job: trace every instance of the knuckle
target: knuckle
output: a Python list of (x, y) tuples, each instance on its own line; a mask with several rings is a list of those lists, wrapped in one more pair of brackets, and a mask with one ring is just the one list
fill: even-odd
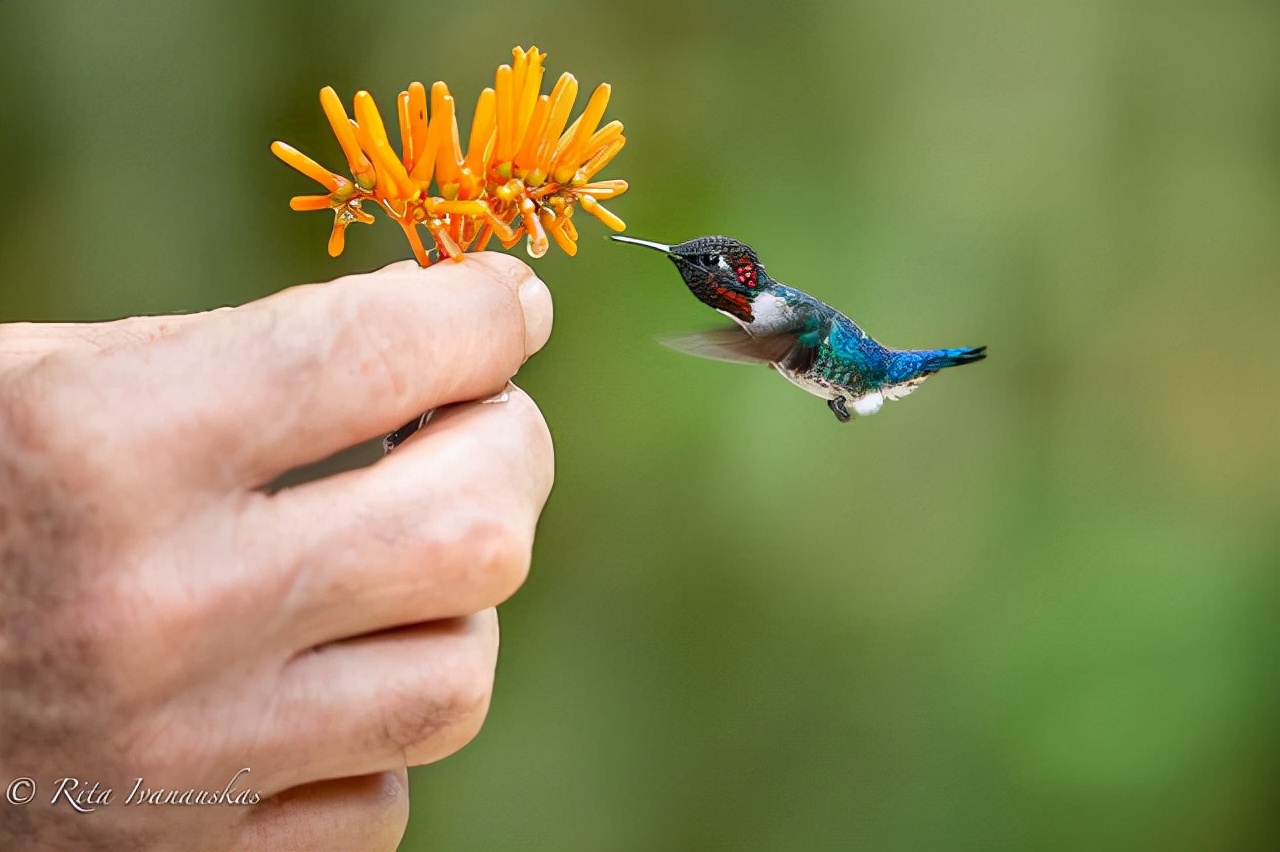
[(487, 711), (493, 687), (496, 647), (468, 635), (454, 653), (455, 659), (449, 661), (445, 677), (432, 679), (428, 686), (420, 673), (385, 686), (380, 699), (380, 726), (377, 734), (382, 748), (400, 751), (436, 739), (455, 741), (465, 734), (468, 741), (479, 728)]
[(508, 514), (496, 511), (491, 508), (481, 509), (477, 507), (465, 515), (455, 527), (456, 545), (464, 561), (465, 586), (476, 590), (479, 601), (487, 605), (495, 605), (507, 599), (517, 591), (527, 578), (531, 562), (532, 548), (532, 535), (524, 530), (524, 524)]
[(55, 376), (57, 356), (47, 356), (33, 366), (0, 382), (0, 434), (4, 443), (12, 446), (15, 450), (36, 451), (47, 448), (67, 419)]
[[(151, 572), (144, 570), (140, 577), (127, 572), (113, 583), (103, 585), (88, 602), (96, 616), (84, 620), (104, 657), (114, 661), (107, 672), (119, 680), (122, 691), (143, 681), (163, 695), (178, 690), (199, 673), (200, 642), (219, 618), (224, 616), (223, 602), (212, 600), (194, 588), (161, 580), (147, 582), (141, 579)], [(168, 637), (162, 644), (155, 641), (157, 637)]]
[[(0, 378), (0, 497), (8, 496), (14, 503), (14, 519), (56, 550), (63, 552), (104, 525), (103, 502), (120, 477), (119, 453), (128, 440), (98, 419), (100, 399), (97, 377), (88, 375), (95, 365), (91, 360), (60, 354), (48, 355), (25, 369)], [(0, 532), (3, 532), (4, 511), (0, 508)]]
[(531, 566), (533, 541), (533, 524), (523, 513), (505, 510), (490, 498), (479, 494), (459, 494), (454, 496), (446, 516), (423, 517), (412, 530), (404, 529), (397, 536), (397, 547), (403, 548), (404, 558), (416, 564), (430, 565), (439, 581), (447, 583), (462, 612), (472, 612), (501, 603), (513, 595), (525, 582)]
[(483, 699), (470, 705), (470, 709), (458, 717), (449, 731), (450, 736), (447, 743), (441, 743), (446, 747), (438, 757), (444, 757), (462, 748), (476, 738), (482, 728), (487, 715), (491, 693), (487, 693)]
[(452, 719), (449, 703), (432, 697), (425, 696), (418, 691), (406, 695), (401, 690), (389, 690), (382, 700), (380, 714), (380, 727), (377, 733), (379, 749), (401, 751), (415, 744), (431, 738), (440, 731), (448, 727)]
[(554, 479), (554, 464), (550, 433), (535, 404), (522, 392), (513, 392), (507, 404), (492, 406), (493, 415), (502, 418), (500, 428), (483, 430), (483, 443), (473, 447), (476, 455), (486, 458), (485, 475), (450, 489), (447, 516), (416, 516), (419, 534), (416, 544), (417, 556), (424, 562), (450, 565), (459, 587), (468, 590), (467, 599), (480, 606), (493, 606), (511, 597), (526, 581), (531, 565), (536, 523)]

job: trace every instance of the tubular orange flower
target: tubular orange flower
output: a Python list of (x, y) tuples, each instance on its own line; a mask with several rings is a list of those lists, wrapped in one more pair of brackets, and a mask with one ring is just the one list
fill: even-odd
[(371, 190), (374, 186), (372, 165), (361, 150), (355, 136), (354, 130), (336, 93), (331, 87), (325, 86), (320, 93), (321, 104), (347, 160), (357, 184), (363, 190)]
[(328, 248), (332, 256), (342, 253), (346, 227), (353, 222), (370, 223), (374, 219), (361, 205), (368, 201), (401, 226), (420, 265), (428, 266), (433, 259), (418, 230), (420, 226), (430, 235), (437, 256), (459, 258), (464, 251), (483, 250), (494, 236), (508, 249), (525, 235), (530, 256), (541, 257), (553, 241), (569, 255), (576, 255), (578, 232), (571, 218), (577, 203), (612, 230), (623, 230), (625, 223), (599, 203), (627, 191), (626, 180), (592, 180), (626, 144), (620, 121), (600, 126), (612, 90), (607, 83), (596, 87), (578, 119), (569, 122), (579, 85), (573, 74), (562, 73), (549, 94), (541, 94), (546, 53), (515, 47), (511, 64), (498, 67), (493, 87), (481, 91), (465, 151), (457, 123), (455, 101), (443, 81), (428, 87), (412, 82), (395, 100), (400, 152), (397, 156), (379, 109), (368, 91), (355, 94), (351, 119), (331, 86), (320, 90), (321, 105), (347, 161), (352, 179), (334, 174), (284, 142), (273, 142), (271, 150), (282, 161), (321, 184), (328, 194), (294, 196), (289, 205), (296, 210), (332, 210), (335, 218)]

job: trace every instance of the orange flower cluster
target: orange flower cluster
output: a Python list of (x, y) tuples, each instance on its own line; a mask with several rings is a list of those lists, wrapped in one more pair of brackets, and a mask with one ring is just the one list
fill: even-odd
[(541, 258), (552, 239), (569, 255), (576, 255), (578, 231), (572, 219), (576, 203), (616, 232), (625, 229), (625, 223), (599, 203), (627, 191), (626, 180), (593, 180), (624, 146), (623, 126), (618, 120), (599, 126), (612, 90), (608, 84), (597, 86), (577, 120), (567, 122), (579, 89), (573, 74), (563, 73), (548, 95), (540, 94), (546, 53), (513, 48), (513, 64), (498, 67), (494, 87), (482, 90), (465, 151), (462, 147), (452, 97), (445, 82), (434, 82), (429, 93), (419, 81), (411, 84), (397, 98), (400, 154), (394, 152), (381, 114), (368, 91), (357, 92), (352, 120), (331, 86), (320, 90), (320, 102), (349, 164), (352, 179), (331, 172), (286, 143), (275, 141), (270, 148), (279, 159), (323, 185), (328, 194), (295, 196), (290, 203), (294, 210), (332, 209), (336, 218), (328, 246), (331, 257), (343, 252), (346, 227), (353, 222), (371, 223), (374, 219), (362, 204), (369, 200), (402, 226), (420, 266), (432, 263), (417, 226), (426, 228), (440, 257), (458, 258), (468, 250), (481, 251), (494, 236), (508, 249), (525, 234), (528, 254)]

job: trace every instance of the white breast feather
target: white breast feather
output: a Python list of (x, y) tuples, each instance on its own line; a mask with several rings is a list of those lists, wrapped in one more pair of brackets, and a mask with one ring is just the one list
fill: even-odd
[(852, 406), (855, 413), (861, 416), (868, 416), (874, 414), (879, 411), (884, 402), (884, 396), (879, 392), (873, 392), (860, 397), (852, 401)]
[(749, 327), (753, 333), (767, 332), (775, 328), (786, 325), (791, 318), (792, 310), (782, 298), (769, 293), (761, 293), (755, 297), (751, 304), (753, 320)]

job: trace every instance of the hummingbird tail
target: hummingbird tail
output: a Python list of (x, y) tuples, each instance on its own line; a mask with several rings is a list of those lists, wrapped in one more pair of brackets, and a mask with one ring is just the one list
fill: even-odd
[(923, 353), (922, 373), (932, 373), (945, 368), (967, 364), (981, 360), (986, 357), (985, 346), (978, 347), (952, 348), (933, 350)]

